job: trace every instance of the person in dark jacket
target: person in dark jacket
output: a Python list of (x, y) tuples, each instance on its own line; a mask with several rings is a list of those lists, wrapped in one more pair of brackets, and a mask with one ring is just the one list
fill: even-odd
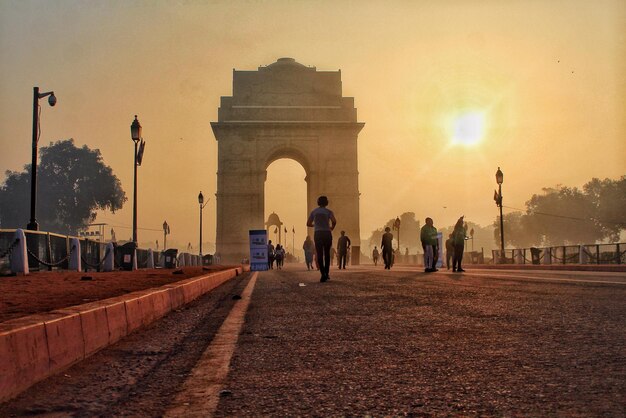
[(390, 269), (393, 262), (393, 249), (392, 247), (393, 235), (390, 231), (390, 227), (386, 227), (385, 232), (382, 236), (381, 248), (382, 252), (383, 260), (385, 265), (385, 269)]
[(339, 269), (346, 269), (346, 263), (347, 255), (351, 245), (351, 242), (348, 236), (345, 235), (345, 231), (341, 231), (341, 235), (338, 240), (337, 247), (337, 253), (339, 258), (338, 265)]
[(465, 217), (461, 216), (455, 225), (453, 232), (454, 249), (453, 266), (453, 272), (464, 272), (461, 266), (463, 255), (466, 236), (464, 224), (463, 219)]
[(451, 233), (450, 235), (449, 233), (449, 238), (445, 241), (446, 253), (446, 266), (449, 271), (450, 268), (450, 262), (452, 258), (453, 260), (454, 250), (454, 246), (453, 233)]
[(434, 272), (438, 271), (436, 267), (437, 260), (436, 255), (438, 251), (437, 229), (434, 227), (432, 218), (428, 217), (425, 220), (425, 225), (421, 229), (420, 234), (420, 238), (424, 251), (424, 258), (425, 272)]

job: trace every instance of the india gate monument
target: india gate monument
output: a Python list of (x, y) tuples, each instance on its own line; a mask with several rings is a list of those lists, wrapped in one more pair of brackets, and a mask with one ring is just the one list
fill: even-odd
[[(307, 207), (309, 213), (316, 205), (318, 195), (327, 195), (338, 222), (334, 236), (335, 245), (339, 230), (345, 230), (356, 250), (360, 247), (358, 172), (357, 151), (357, 137), (365, 123), (358, 123), (353, 97), (342, 97), (341, 71), (317, 71), (315, 67), (304, 66), (291, 58), (281, 58), (269, 65), (259, 67), (257, 72), (233, 70), (233, 91), (231, 97), (221, 97), (217, 123), (212, 121), (211, 126), (218, 144), (216, 252), (227, 262), (239, 262), (249, 254), (248, 231), (252, 229), (264, 229), (264, 193), (268, 167), (273, 161), (283, 158), (293, 159), (302, 165), (306, 173)], [(303, 213), (301, 227), (304, 227), (308, 213)], [(309, 235), (314, 236), (311, 228)]]

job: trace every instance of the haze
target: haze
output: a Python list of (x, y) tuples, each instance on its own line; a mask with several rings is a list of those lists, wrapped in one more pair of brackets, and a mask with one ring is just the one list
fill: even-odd
[[(117, 214), (101, 213), (96, 220), (114, 226), (118, 240), (131, 237), (133, 148), (129, 126), (137, 113), (147, 145), (139, 176), (139, 246), (146, 247), (162, 241), (161, 223), (166, 219), (172, 231), (167, 244), (198, 247), (198, 192), (211, 199), (204, 212), (204, 239), (210, 251), (215, 240), (216, 142), (209, 123), (216, 120), (220, 97), (232, 95), (232, 69), (253, 70), (287, 56), (321, 71), (342, 69), (343, 96), (354, 96), (359, 121), (366, 124), (359, 136), (359, 170), (362, 240), (389, 219), (412, 210), (420, 220), (430, 215), (440, 227), (451, 225), (460, 216), (483, 225), (492, 224), (498, 213), (492, 199), (497, 166), (504, 171), (503, 193), (507, 207), (522, 209), (532, 194), (554, 185), (580, 186), (593, 177), (616, 178), (626, 173), (626, 4), (622, 1), (357, 1), (188, 1), (168, 2), (0, 1), (0, 170), (20, 170), (31, 160), (32, 86), (55, 91), (59, 103), (52, 109), (42, 101), (40, 146), (72, 136), (78, 144), (100, 149), (104, 160), (120, 179), (130, 201)], [(270, 165), (266, 187), (266, 216), (276, 211), (288, 230), (288, 249), (295, 229), (295, 247), (300, 249), (306, 232), (305, 171), (293, 160), (280, 160)]]

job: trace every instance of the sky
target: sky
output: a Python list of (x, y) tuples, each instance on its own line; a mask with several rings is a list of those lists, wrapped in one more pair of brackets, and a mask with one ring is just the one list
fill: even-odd
[[(129, 127), (136, 113), (142, 125), (146, 148), (139, 174), (138, 217), (140, 246), (162, 243), (162, 224), (165, 219), (172, 228), (167, 244), (198, 247), (199, 191), (210, 200), (204, 210), (204, 245), (210, 250), (215, 240), (217, 145), (209, 124), (217, 119), (220, 96), (232, 96), (232, 70), (254, 70), (285, 56), (322, 71), (341, 71), (344, 97), (354, 97), (359, 121), (366, 123), (358, 139), (361, 238), (403, 212), (414, 212), (420, 220), (430, 215), (440, 227), (452, 225), (460, 215), (483, 226), (493, 223), (498, 213), (493, 200), (496, 168), (502, 168), (505, 213), (518, 208), (543, 188), (560, 184), (580, 187), (592, 178), (618, 178), (626, 173), (626, 3), (622, 1), (495, 0), (436, 1), (252, 1), (60, 1), (0, 0), (0, 170), (21, 170), (31, 159), (32, 87), (55, 91), (59, 103), (52, 109), (42, 100), (40, 145), (65, 138), (101, 151), (104, 161), (120, 179), (129, 199), (122, 211), (99, 213), (96, 222), (104, 222), (115, 228), (118, 239), (131, 237), (132, 214), (133, 148)], [(275, 211), (289, 229), (288, 249), (295, 229), (295, 248), (300, 248), (306, 232), (305, 170), (292, 160), (278, 160), (269, 167), (266, 185), (266, 216)]]

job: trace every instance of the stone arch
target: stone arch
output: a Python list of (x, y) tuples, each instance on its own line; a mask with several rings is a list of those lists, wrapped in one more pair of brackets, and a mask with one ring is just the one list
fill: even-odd
[(221, 98), (217, 122), (210, 123), (218, 144), (218, 186), (216, 195), (217, 219), (216, 250), (224, 260), (239, 261), (248, 255), (248, 229), (264, 229), (264, 187), (269, 165), (277, 159), (288, 158), (297, 161), (305, 170), (307, 187), (307, 209), (312, 211), (320, 194), (329, 196), (331, 210), (335, 211), (341, 229), (346, 230), (356, 248), (360, 243), (357, 144), (358, 134), (365, 124), (357, 122), (353, 98), (342, 96), (340, 71), (321, 72), (312, 67), (306, 67), (290, 58), (280, 58), (277, 62), (254, 71), (233, 71), (233, 96)]

